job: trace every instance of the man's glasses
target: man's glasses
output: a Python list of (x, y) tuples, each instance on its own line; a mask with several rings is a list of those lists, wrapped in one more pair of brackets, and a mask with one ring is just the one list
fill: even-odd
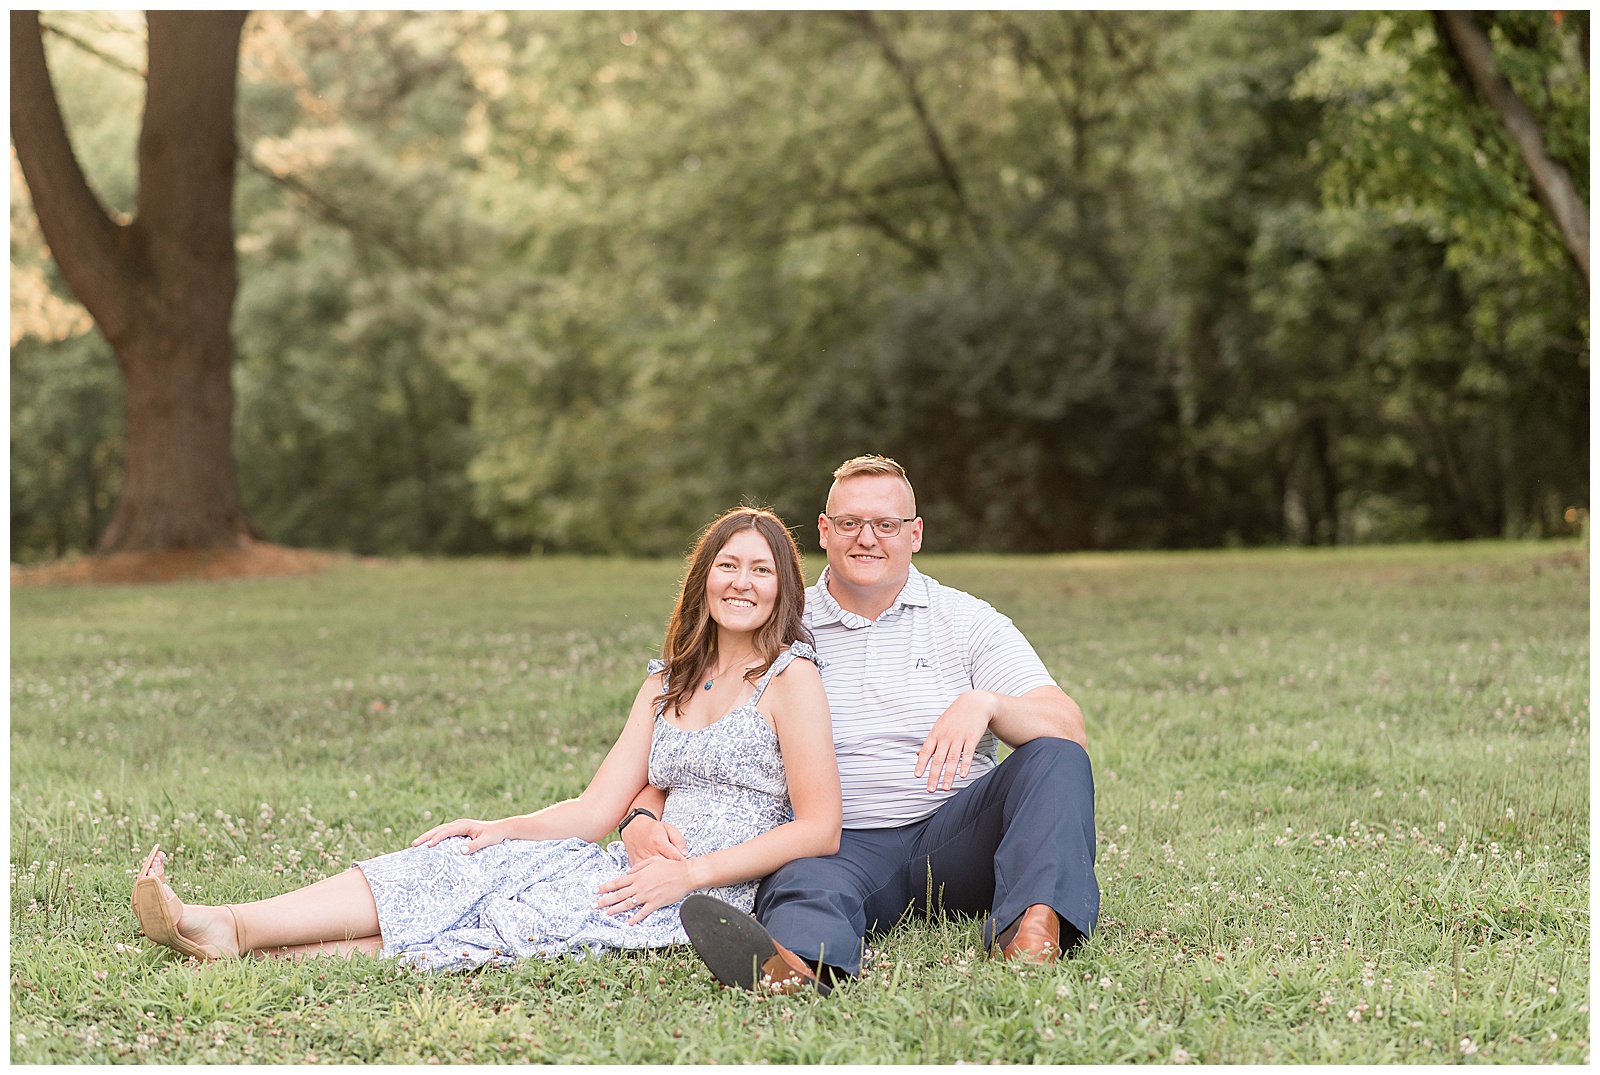
[(825, 516), (830, 522), (834, 531), (844, 536), (850, 537), (859, 534), (863, 527), (870, 527), (876, 536), (882, 538), (894, 537), (900, 532), (902, 524), (914, 521), (914, 517), (905, 519), (893, 517), (868, 519), (852, 516)]

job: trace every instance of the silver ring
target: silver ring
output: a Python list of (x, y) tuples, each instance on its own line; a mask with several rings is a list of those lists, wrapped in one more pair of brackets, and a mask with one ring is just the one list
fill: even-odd
[(636, 896), (631, 899), (632, 906), (639, 907), (640, 901), (637, 896)]

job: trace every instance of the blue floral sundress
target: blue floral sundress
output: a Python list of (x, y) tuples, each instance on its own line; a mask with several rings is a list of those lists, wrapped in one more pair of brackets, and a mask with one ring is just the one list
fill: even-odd
[[(687, 943), (676, 904), (656, 910), (635, 926), (596, 907), (599, 885), (627, 871), (628, 859), (620, 840), (604, 846), (577, 838), (546, 841), (509, 840), (465, 856), (466, 837), (452, 837), (432, 847), (413, 847), (359, 862), (377, 904), (384, 955), (432, 970), (467, 970), (487, 964), (507, 965), (527, 956), (581, 955), (607, 949), (641, 949)], [(822, 664), (812, 647), (797, 641), (771, 665), (748, 700), (704, 729), (684, 730), (670, 724), (657, 708), (648, 771), (650, 783), (669, 792), (662, 817), (680, 830), (693, 857), (739, 844), (794, 818), (776, 734), (756, 709), (769, 682), (799, 656)], [(759, 883), (752, 880), (705, 891), (748, 911)], [(664, 670), (663, 661), (651, 660), (650, 675)]]

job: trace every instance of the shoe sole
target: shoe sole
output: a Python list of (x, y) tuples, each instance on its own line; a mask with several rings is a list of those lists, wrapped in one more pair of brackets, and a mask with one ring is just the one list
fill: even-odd
[(687, 896), (680, 908), (681, 921), (695, 951), (721, 984), (754, 991), (763, 963), (778, 954), (773, 941), (762, 926), (748, 914), (721, 900), (699, 893)]

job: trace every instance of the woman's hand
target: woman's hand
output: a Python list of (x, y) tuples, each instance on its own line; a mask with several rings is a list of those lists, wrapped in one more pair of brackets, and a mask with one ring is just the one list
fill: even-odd
[(677, 827), (669, 823), (655, 820), (647, 815), (638, 815), (621, 832), (621, 839), (627, 852), (630, 865), (637, 866), (654, 857), (662, 857), (680, 861), (686, 858), (687, 846), (686, 841)]
[(698, 887), (691, 875), (694, 870), (690, 861), (672, 859), (659, 855), (633, 866), (624, 874), (600, 885), (597, 906), (613, 916), (636, 912), (628, 921), (630, 925), (640, 923), (651, 913), (659, 908), (672, 905)]
[(457, 836), (469, 837), (469, 842), (463, 851), (468, 854), (511, 838), (507, 828), (507, 819), (492, 822), (470, 819), (459, 819), (454, 821), (436, 826), (414, 840), (412, 846), (433, 846), (445, 839)]

